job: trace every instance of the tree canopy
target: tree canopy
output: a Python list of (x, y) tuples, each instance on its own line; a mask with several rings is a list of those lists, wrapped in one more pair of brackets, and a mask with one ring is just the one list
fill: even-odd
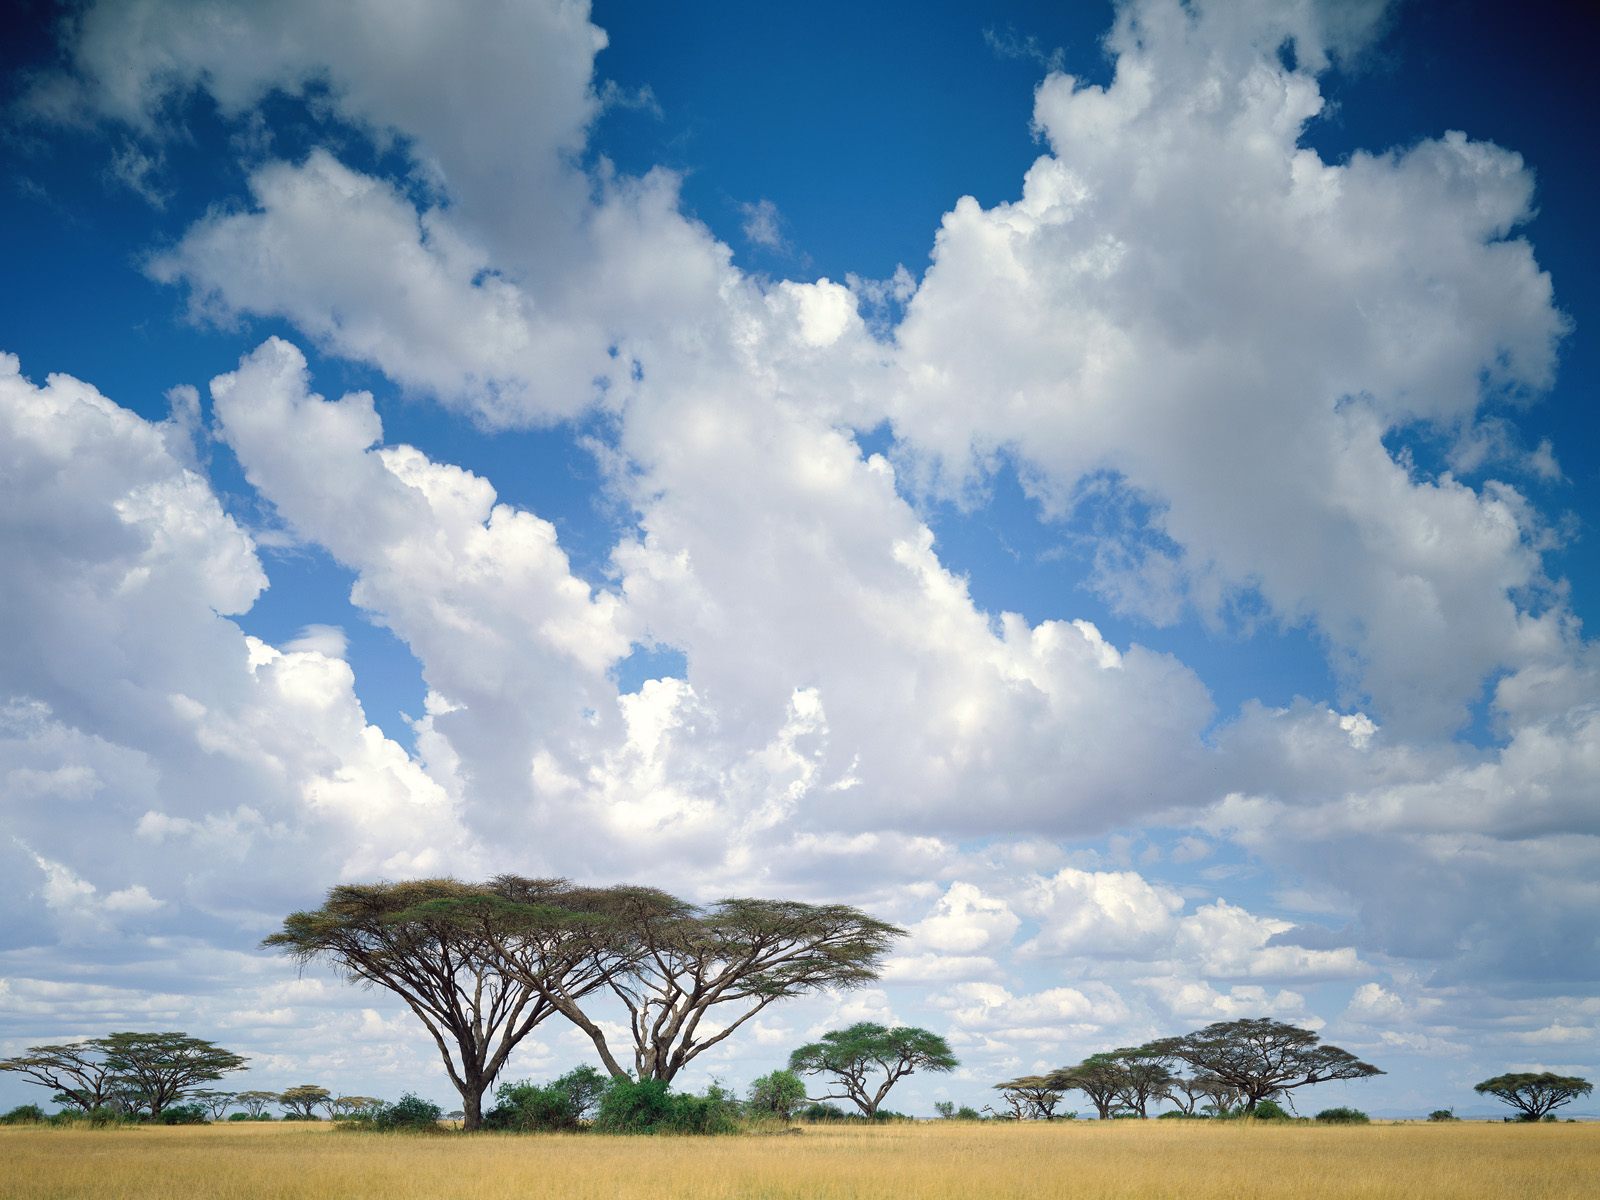
[(86, 1042), (33, 1046), (21, 1055), (0, 1061), (0, 1070), (19, 1074), (35, 1083), (53, 1090), (61, 1100), (86, 1112), (103, 1107), (117, 1086), (114, 1070), (106, 1060), (103, 1049), (94, 1043)]
[(1237, 1090), (1250, 1114), (1263, 1099), (1305, 1086), (1331, 1080), (1353, 1080), (1385, 1073), (1338, 1047), (1322, 1044), (1315, 1032), (1268, 1018), (1254, 1018), (1212, 1024), (1184, 1036), (1159, 1040), (1139, 1049), (1145, 1056), (1179, 1060)]
[(319, 1085), (309, 1084), (303, 1084), (283, 1090), (278, 1097), (278, 1102), (290, 1112), (298, 1116), (309, 1118), (314, 1117), (316, 1108), (325, 1107), (332, 1111), (334, 1098), (328, 1089)]
[(856, 1104), (865, 1116), (873, 1117), (895, 1082), (916, 1071), (947, 1072), (960, 1065), (943, 1037), (919, 1027), (890, 1027), (870, 1022), (864, 1022), (824, 1034), (819, 1041), (802, 1046), (790, 1055), (790, 1070), (807, 1075), (831, 1075), (831, 1086), (836, 1089), (812, 1100), (847, 1099)]
[[(626, 885), (604, 888), (577, 888), (563, 881), (536, 881), (501, 875), (491, 885), (502, 903), (470, 899), (429, 906), (481, 931), (499, 951), (500, 966), (534, 990), (590, 1037), (605, 1068), (613, 1075), (669, 1081), (698, 1055), (726, 1039), (772, 1002), (824, 988), (848, 988), (876, 979), (882, 955), (901, 930), (848, 906), (748, 898), (725, 899), (701, 908), (656, 889)], [(631, 1071), (623, 1065), (604, 1028), (589, 1012), (583, 998), (602, 985), (627, 1011), (633, 1054)], [(702, 1023), (715, 1009), (716, 1032), (702, 1034)]]
[(1474, 1089), (1477, 1093), (1492, 1096), (1518, 1110), (1521, 1120), (1538, 1121), (1549, 1113), (1592, 1091), (1592, 1084), (1582, 1077), (1561, 1075), (1549, 1072), (1531, 1073), (1505, 1073), (1478, 1083)]
[(225, 1074), (243, 1069), (247, 1059), (203, 1039), (193, 1038), (182, 1032), (118, 1032), (88, 1042), (103, 1053), (105, 1063), (137, 1107), (154, 1118), (196, 1084), (220, 1080)]
[[(517, 880), (515, 888), (502, 881), (469, 885), (449, 878), (396, 883), (346, 884), (331, 889), (322, 908), (292, 914), (262, 945), (287, 952), (301, 963), (324, 961), (351, 980), (388, 990), (399, 996), (427, 1028), (463, 1101), (464, 1128), (471, 1130), (481, 1126), (483, 1094), (499, 1073), (515, 1046), (556, 1009), (545, 991), (533, 983), (526, 969), (508, 970), (505, 961), (511, 930), (522, 927), (529, 893), (537, 888), (557, 889), (562, 881)], [(540, 964), (539, 970), (560, 973), (565, 990), (581, 994), (600, 983), (598, 976), (583, 974), (583, 961), (570, 959)]]

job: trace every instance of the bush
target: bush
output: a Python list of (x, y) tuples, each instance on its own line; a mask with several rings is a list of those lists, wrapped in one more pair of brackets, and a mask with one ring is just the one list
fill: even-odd
[(730, 1092), (714, 1083), (704, 1095), (671, 1093), (664, 1080), (613, 1079), (601, 1099), (594, 1127), (601, 1132), (621, 1134), (694, 1134), (705, 1135), (735, 1132), (738, 1128), (738, 1102)]
[(1259, 1102), (1254, 1110), (1253, 1117), (1258, 1120), (1277, 1121), (1285, 1121), (1293, 1119), (1291, 1114), (1275, 1101), (1268, 1099)]
[(359, 1125), (386, 1132), (429, 1132), (438, 1130), (442, 1114), (442, 1107), (407, 1092), (395, 1103), (374, 1108), (365, 1121), (347, 1123), (347, 1127)]
[(796, 1110), (795, 1117), (801, 1121), (811, 1123), (827, 1123), (847, 1120), (847, 1114), (838, 1106), (824, 1102), (812, 1102)]
[(12, 1125), (42, 1123), (46, 1120), (46, 1115), (39, 1106), (32, 1104), (24, 1104), (14, 1108), (0, 1117), (0, 1124), (7, 1125)]
[(1370, 1124), (1370, 1118), (1362, 1111), (1349, 1107), (1334, 1107), (1317, 1112), (1315, 1118), (1318, 1122), (1340, 1124)]
[(160, 1125), (203, 1125), (209, 1123), (206, 1109), (201, 1104), (180, 1104), (167, 1107), (150, 1119), (150, 1123)]
[(484, 1116), (484, 1126), (489, 1129), (522, 1132), (553, 1132), (577, 1130), (580, 1126), (580, 1113), (568, 1092), (556, 1085), (540, 1086), (527, 1081), (502, 1084), (496, 1091), (496, 1106)]
[(1431, 1122), (1447, 1122), (1460, 1120), (1455, 1115), (1451, 1109), (1441, 1109), (1432, 1111), (1428, 1115), (1427, 1120)]
[(1205, 1120), (1210, 1119), (1209, 1114), (1201, 1113), (1186, 1113), (1176, 1110), (1159, 1113), (1156, 1119), (1161, 1120)]
[(786, 1123), (792, 1120), (798, 1107), (805, 1101), (805, 1085), (796, 1073), (786, 1070), (777, 1070), (752, 1081), (749, 1091), (748, 1106), (752, 1113), (774, 1117)]
[(62, 1110), (47, 1117), (47, 1123), (53, 1127), (86, 1125), (92, 1128), (101, 1128), (134, 1125), (138, 1123), (138, 1118), (124, 1110), (107, 1107), (100, 1107), (86, 1112), (75, 1109)]
[(284, 1113), (280, 1119), (285, 1122), (303, 1121), (321, 1121), (321, 1118), (314, 1114), (290, 1111)]
[(265, 1112), (254, 1116), (245, 1112), (235, 1112), (228, 1115), (227, 1122), (248, 1122), (271, 1121), (275, 1119), (273, 1115)]

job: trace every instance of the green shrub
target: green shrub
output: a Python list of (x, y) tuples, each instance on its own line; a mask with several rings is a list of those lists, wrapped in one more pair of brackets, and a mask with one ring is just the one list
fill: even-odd
[(1447, 1122), (1460, 1120), (1455, 1115), (1451, 1109), (1441, 1109), (1432, 1111), (1428, 1115), (1427, 1120), (1431, 1122)]
[(772, 1117), (787, 1123), (793, 1119), (797, 1110), (805, 1100), (805, 1085), (796, 1073), (786, 1070), (776, 1070), (755, 1080), (749, 1085), (748, 1106), (752, 1113)]
[(1259, 1102), (1254, 1110), (1253, 1117), (1258, 1120), (1271, 1121), (1285, 1121), (1293, 1119), (1292, 1115), (1275, 1101), (1267, 1099)]
[(497, 1105), (484, 1116), (484, 1126), (489, 1129), (522, 1132), (552, 1132), (577, 1130), (580, 1126), (580, 1114), (570, 1094), (555, 1085), (540, 1086), (527, 1081), (502, 1084), (496, 1091)]
[(271, 1121), (275, 1119), (273, 1115), (265, 1112), (254, 1116), (245, 1112), (233, 1112), (225, 1119), (230, 1122), (248, 1122)]
[(290, 1111), (283, 1114), (279, 1120), (286, 1122), (292, 1122), (319, 1121), (322, 1119), (314, 1114)]
[(160, 1125), (203, 1125), (209, 1123), (206, 1110), (201, 1104), (180, 1104), (167, 1107), (151, 1119), (150, 1123)]
[(1370, 1124), (1370, 1119), (1367, 1114), (1354, 1108), (1341, 1106), (1323, 1110), (1317, 1113), (1315, 1118), (1318, 1122), (1340, 1124)]
[(738, 1102), (731, 1092), (713, 1083), (704, 1095), (671, 1092), (664, 1080), (613, 1079), (601, 1099), (594, 1127), (601, 1132), (621, 1134), (718, 1134), (734, 1132), (738, 1129)]
[(438, 1130), (442, 1114), (441, 1106), (406, 1092), (396, 1103), (375, 1108), (366, 1124), (377, 1130), (387, 1132), (429, 1132)]
[(1159, 1113), (1156, 1119), (1161, 1120), (1205, 1120), (1210, 1119), (1209, 1114), (1201, 1113), (1186, 1113), (1176, 1110)]
[(32, 1104), (24, 1104), (14, 1108), (0, 1117), (0, 1124), (7, 1125), (13, 1125), (43, 1123), (46, 1119), (46, 1115), (39, 1106)]
[(798, 1109), (795, 1114), (796, 1119), (810, 1123), (827, 1123), (847, 1120), (847, 1114), (838, 1106), (824, 1102), (811, 1102)]

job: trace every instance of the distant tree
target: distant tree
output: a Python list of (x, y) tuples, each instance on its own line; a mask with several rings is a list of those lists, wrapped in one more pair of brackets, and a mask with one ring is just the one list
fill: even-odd
[(279, 1093), (261, 1090), (248, 1090), (235, 1093), (234, 1099), (252, 1119), (261, 1117), (267, 1105), (279, 1103)]
[(1162, 1053), (1147, 1046), (1134, 1048), (1123, 1048), (1110, 1052), (1108, 1057), (1122, 1066), (1122, 1080), (1118, 1093), (1118, 1099), (1123, 1107), (1135, 1113), (1142, 1119), (1148, 1118), (1148, 1105), (1151, 1100), (1165, 1097), (1174, 1077)]
[(504, 1066), (513, 1049), (556, 1008), (545, 991), (581, 996), (604, 978), (588, 965), (585, 945), (534, 963), (534, 956), (520, 955), (529, 904), (566, 886), (561, 882), (506, 878), (487, 884), (468, 884), (449, 879), (341, 885), (332, 889), (321, 909), (291, 914), (262, 945), (286, 952), (303, 964), (322, 960), (350, 980), (391, 991), (401, 998), (428, 1030), (463, 1101), (463, 1127), (470, 1132), (482, 1126), (482, 1096)]
[(337, 1116), (344, 1117), (366, 1110), (377, 1108), (384, 1103), (380, 1098), (356, 1095), (333, 1097), (328, 1106), (331, 1113)]
[[(500, 949), (502, 968), (534, 990), (589, 1036), (611, 1076), (670, 1081), (695, 1057), (726, 1039), (773, 1002), (825, 988), (849, 988), (876, 979), (881, 957), (901, 930), (847, 906), (742, 898), (698, 908), (657, 889), (640, 887), (578, 888), (564, 882), (501, 876), (493, 886), (517, 904), (493, 906), (468, 901), (445, 904), (470, 923), (476, 911), (496, 916), (501, 928), (477, 927)], [(626, 1069), (611, 1046), (604, 1027), (587, 1012), (582, 999), (600, 983), (625, 1007), (633, 1044), (633, 1070)], [(702, 1022), (715, 1011), (716, 1032), (702, 1034)], [(583, 970), (551, 968), (571, 962), (583, 963)]]
[(1321, 1082), (1364, 1078), (1385, 1073), (1336, 1046), (1323, 1045), (1315, 1032), (1267, 1018), (1257, 1018), (1215, 1023), (1180, 1037), (1164, 1039), (1141, 1048), (1145, 1053), (1178, 1060), (1237, 1089), (1243, 1100), (1245, 1113), (1252, 1113), (1265, 1098)]
[(1539, 1121), (1551, 1112), (1592, 1091), (1592, 1085), (1585, 1079), (1575, 1076), (1564, 1076), (1549, 1072), (1531, 1073), (1505, 1073), (1477, 1084), (1474, 1089), (1477, 1093), (1489, 1095), (1518, 1110), (1520, 1121)]
[(218, 1081), (226, 1074), (243, 1069), (248, 1060), (205, 1039), (193, 1038), (182, 1032), (119, 1032), (93, 1040), (90, 1044), (100, 1049), (112, 1074), (127, 1087), (134, 1104), (152, 1118), (159, 1118), (163, 1110), (197, 1084)]
[(1128, 1086), (1126, 1065), (1111, 1054), (1101, 1053), (1090, 1056), (1075, 1066), (1060, 1068), (1050, 1073), (1046, 1078), (1050, 1085), (1059, 1092), (1080, 1091), (1093, 1103), (1098, 1119), (1109, 1120), (1121, 1103), (1123, 1091)]
[(1427, 1119), (1431, 1122), (1450, 1122), (1460, 1120), (1455, 1115), (1452, 1109), (1438, 1109), (1430, 1112)]
[(91, 1041), (73, 1043), (33, 1046), (21, 1055), (0, 1061), (0, 1070), (20, 1074), (32, 1082), (53, 1089), (57, 1102), (71, 1105), (85, 1112), (104, 1107), (116, 1085), (114, 1072), (106, 1060), (103, 1049)]
[(572, 1069), (552, 1082), (551, 1086), (566, 1095), (576, 1116), (580, 1121), (591, 1120), (595, 1117), (604, 1093), (612, 1079), (592, 1066), (585, 1064)]
[(1184, 1116), (1197, 1116), (1200, 1105), (1211, 1096), (1210, 1081), (1202, 1076), (1187, 1077), (1175, 1075), (1169, 1081), (1163, 1095), (1174, 1103)]
[(796, 1110), (805, 1099), (805, 1085), (797, 1074), (789, 1070), (776, 1070), (764, 1076), (759, 1077), (751, 1083), (748, 1096), (750, 1108), (754, 1111), (773, 1116), (786, 1123), (791, 1121)]
[(1049, 1121), (1054, 1118), (1055, 1109), (1063, 1098), (1063, 1090), (1055, 1085), (1049, 1076), (1023, 1076), (994, 1085), (1000, 1091), (1003, 1099), (1019, 1120), (1028, 1117)]
[(234, 1093), (216, 1090), (203, 1089), (189, 1092), (185, 1098), (187, 1101), (200, 1105), (211, 1119), (219, 1121), (225, 1117), (229, 1108), (236, 1102)]
[(278, 1102), (290, 1113), (303, 1118), (315, 1118), (317, 1108), (325, 1108), (332, 1112), (333, 1098), (329, 1089), (318, 1085), (302, 1084), (285, 1090), (278, 1096)]
[(934, 1107), (936, 1116), (945, 1120), (954, 1120), (956, 1113), (956, 1106), (954, 1102), (946, 1100), (935, 1102)]
[(895, 1082), (916, 1071), (949, 1072), (959, 1064), (943, 1037), (918, 1027), (886, 1027), (878, 1023), (864, 1022), (824, 1034), (818, 1042), (803, 1046), (791, 1053), (789, 1069), (801, 1074), (832, 1076), (831, 1086), (839, 1088), (813, 1100), (848, 1099), (857, 1105), (866, 1117), (873, 1117)]

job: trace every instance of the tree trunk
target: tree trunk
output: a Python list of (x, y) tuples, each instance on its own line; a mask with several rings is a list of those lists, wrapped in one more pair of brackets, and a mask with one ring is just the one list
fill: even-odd
[(487, 1081), (472, 1079), (464, 1082), (459, 1088), (462, 1100), (463, 1122), (463, 1132), (471, 1132), (479, 1130), (482, 1125), (482, 1095), (487, 1085)]

